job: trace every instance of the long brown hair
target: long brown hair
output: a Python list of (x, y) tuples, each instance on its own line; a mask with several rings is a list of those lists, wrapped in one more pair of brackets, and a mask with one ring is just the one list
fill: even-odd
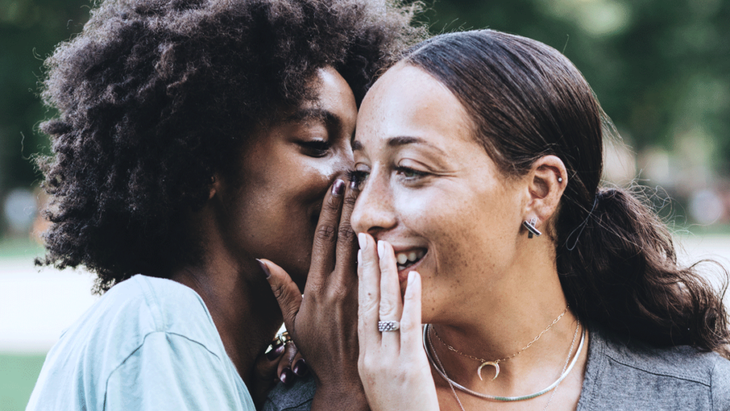
[[(451, 90), (470, 113), (479, 139), (490, 156), (507, 176), (521, 176), (528, 172), (534, 161), (545, 155), (556, 155), (564, 162), (568, 175), (568, 183), (550, 231), (556, 247), (556, 263), (562, 286), (570, 306), (582, 321), (599, 324), (616, 332), (659, 346), (691, 345), (703, 350), (713, 350), (730, 359), (728, 319), (722, 300), (727, 282), (718, 293), (697, 271), (696, 266), (682, 267), (678, 263), (671, 235), (655, 213), (627, 189), (601, 187), (603, 135), (610, 122), (604, 114), (589, 85), (569, 60), (556, 50), (535, 40), (490, 30), (443, 34), (419, 44), (406, 53), (404, 61), (428, 72)], [(727, 279), (728, 273), (718, 265)]]

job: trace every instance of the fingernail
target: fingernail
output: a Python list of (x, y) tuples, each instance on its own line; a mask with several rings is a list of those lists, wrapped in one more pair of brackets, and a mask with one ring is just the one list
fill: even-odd
[(362, 265), (362, 250), (358, 250), (357, 257), (357, 263), (358, 265)]
[(352, 190), (357, 190), (359, 187), (359, 182), (355, 180), (351, 180), (349, 185)]
[(286, 384), (290, 383), (294, 381), (294, 375), (291, 370), (292, 369), (286, 368), (284, 368), (279, 378), (282, 383)]
[(343, 194), (345, 186), (345, 182), (341, 179), (337, 179), (334, 184), (332, 190), (332, 194), (336, 196), (340, 196)]
[(271, 273), (265, 263), (258, 259), (256, 259), (256, 260), (260, 266), (265, 275), (265, 277), (267, 280), (271, 277)]
[(297, 375), (298, 376), (302, 377), (306, 375), (308, 371), (308, 367), (304, 359), (300, 358), (294, 365), (292, 368), (293, 373)]
[(416, 272), (414, 271), (410, 271), (408, 275), (408, 277), (407, 284), (410, 285), (415, 281)]
[(367, 244), (367, 238), (365, 233), (358, 233), (358, 238), (359, 248), (362, 250), (366, 250)]
[(379, 258), (383, 258), (384, 252), (384, 241), (378, 241), (377, 245), (377, 249)]
[(280, 345), (272, 348), (272, 350), (267, 353), (266, 352), (267, 360), (272, 361), (276, 359), (282, 355), (285, 351), (285, 345)]

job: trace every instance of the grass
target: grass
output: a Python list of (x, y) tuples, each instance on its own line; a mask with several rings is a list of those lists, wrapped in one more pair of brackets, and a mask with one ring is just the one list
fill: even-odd
[(24, 410), (28, 401), (45, 359), (45, 355), (0, 354), (0, 411), (20, 411)]

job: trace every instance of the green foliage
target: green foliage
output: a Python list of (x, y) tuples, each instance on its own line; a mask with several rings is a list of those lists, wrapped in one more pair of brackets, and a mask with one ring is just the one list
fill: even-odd
[(39, 178), (29, 158), (34, 153), (47, 152), (48, 139), (37, 131), (37, 123), (51, 115), (43, 106), (39, 97), (39, 81), (43, 71), (42, 67), (43, 59), (49, 55), (57, 43), (80, 31), (88, 16), (88, 0), (0, 0), (0, 200), (8, 189), (15, 187), (28, 187)]
[[(537, 39), (561, 50), (581, 69), (625, 139), (639, 152), (648, 147), (662, 147), (667, 150), (680, 150), (699, 138), (707, 154), (702, 159), (716, 175), (723, 176), (730, 174), (730, 44), (730, 1), (724, 0), (444, 0), (431, 4), (422, 18), (429, 23), (432, 33), (457, 30), (488, 27)], [(13, 187), (29, 187), (38, 181), (38, 175), (28, 157), (35, 153), (47, 152), (48, 139), (37, 131), (37, 122), (54, 115), (39, 102), (39, 78), (43, 77), (42, 60), (52, 52), (54, 45), (80, 31), (88, 16), (89, 0), (0, 0), (0, 199)]]

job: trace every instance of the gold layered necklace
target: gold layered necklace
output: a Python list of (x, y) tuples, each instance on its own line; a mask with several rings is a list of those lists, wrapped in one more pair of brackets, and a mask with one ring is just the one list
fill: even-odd
[(480, 362), (480, 366), (477, 369), (478, 378), (483, 381), (481, 373), (482, 369), (487, 366), (493, 366), (495, 369), (495, 374), (492, 380), (495, 380), (498, 376), (500, 372), (500, 363), (510, 360), (529, 348), (537, 341), (561, 319), (565, 315), (568, 310), (569, 306), (566, 306), (565, 310), (549, 325), (524, 347), (510, 356), (501, 359), (493, 360), (488, 360), (470, 355), (462, 352), (443, 341), (434, 328), (432, 328), (434, 334), (440, 342), (451, 351), (456, 353), (464, 357)]
[(461, 410), (465, 410), (456, 392), (457, 389), (479, 398), (487, 400), (508, 402), (529, 400), (540, 396), (548, 392), (553, 391), (543, 410), (544, 411), (548, 408), (557, 387), (567, 376), (571, 371), (579, 358), (584, 345), (587, 330), (581, 331), (581, 339), (575, 354), (571, 362), (571, 357), (578, 332), (582, 326), (578, 320), (565, 364), (558, 379), (544, 389), (528, 395), (512, 397), (494, 396), (477, 392), (466, 388), (450, 378), (446, 373), (445, 368), (441, 362), (433, 346), (429, 331), (429, 325), (423, 326), (423, 343), (426, 354), (430, 363), (440, 376), (446, 380)]

